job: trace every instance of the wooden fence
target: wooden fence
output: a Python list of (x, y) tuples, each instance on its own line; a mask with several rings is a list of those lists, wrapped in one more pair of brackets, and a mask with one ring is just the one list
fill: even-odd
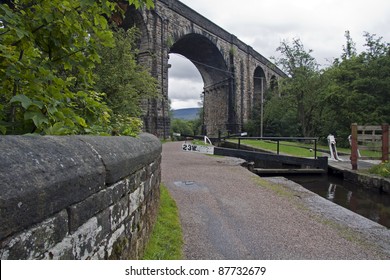
[[(374, 126), (370, 125), (364, 126), (360, 126), (355, 123), (351, 125), (351, 162), (353, 170), (357, 170), (357, 162), (358, 158), (363, 159), (380, 159), (384, 162), (389, 160), (389, 124), (384, 124), (381, 126)], [(382, 155), (378, 157), (366, 156), (363, 157), (359, 155), (359, 151), (365, 151), (363, 150), (376, 151)]]

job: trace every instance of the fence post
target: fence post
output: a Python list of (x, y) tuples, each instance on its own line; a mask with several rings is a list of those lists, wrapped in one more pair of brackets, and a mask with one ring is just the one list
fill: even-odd
[(350, 159), (351, 159), (352, 170), (357, 170), (358, 166), (357, 164), (358, 156), (358, 150), (357, 127), (357, 123), (353, 123), (351, 126), (351, 155)]
[(382, 124), (382, 162), (388, 161), (389, 159), (389, 124)]

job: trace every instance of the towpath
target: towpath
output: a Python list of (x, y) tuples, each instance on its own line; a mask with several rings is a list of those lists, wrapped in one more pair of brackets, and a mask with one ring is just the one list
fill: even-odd
[(239, 159), (211, 156), (181, 151), (181, 142), (163, 144), (162, 167), (162, 180), (177, 203), (179, 209), (184, 238), (184, 255), (186, 259), (390, 259), (390, 231), (384, 227), (330, 202), (292, 182), (282, 178), (259, 178), (241, 166)]

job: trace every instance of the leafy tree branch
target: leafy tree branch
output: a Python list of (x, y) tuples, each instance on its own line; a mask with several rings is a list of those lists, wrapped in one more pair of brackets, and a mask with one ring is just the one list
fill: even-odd
[[(84, 0), (70, 0), (64, 1), (54, 0), (31, 1), (27, 0), (1, 1), (0, 10), (0, 93), (0, 132), (4, 134), (21, 134), (25, 133), (56, 134), (111, 133), (111, 118), (113, 111), (108, 104), (107, 98), (104, 92), (95, 90), (96, 77), (93, 72), (101, 60), (99, 51), (103, 48), (112, 48), (115, 44), (114, 35), (109, 25), (110, 17), (113, 13), (125, 13), (123, 9), (117, 8), (125, 1), (100, 0), (96, 1)], [(128, 5), (149, 8), (153, 7), (154, 2), (150, 0), (128, 0)]]

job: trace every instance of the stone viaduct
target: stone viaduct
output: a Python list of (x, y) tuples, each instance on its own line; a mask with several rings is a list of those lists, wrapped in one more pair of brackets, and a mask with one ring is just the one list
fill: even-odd
[(169, 137), (169, 130), (170, 126), (168, 96), (168, 70), (170, 66), (168, 62), (170, 53), (177, 53), (189, 59), (198, 68), (204, 83), (204, 112), (203, 121), (205, 134), (215, 136), (219, 131), (236, 133), (241, 131), (243, 124), (250, 118), (254, 105), (261, 102), (260, 94), (270, 87), (277, 85), (277, 80), (286, 75), (263, 56), (231, 34), (179, 1), (175, 0), (155, 0), (155, 9), (136, 11), (132, 6), (128, 7), (122, 27), (129, 28), (135, 25), (141, 30), (142, 34), (139, 44), (139, 62), (149, 68), (153, 76), (157, 78), (161, 97), (158, 99), (145, 102), (144, 107), (145, 114), (144, 118), (145, 130), (161, 138)]

